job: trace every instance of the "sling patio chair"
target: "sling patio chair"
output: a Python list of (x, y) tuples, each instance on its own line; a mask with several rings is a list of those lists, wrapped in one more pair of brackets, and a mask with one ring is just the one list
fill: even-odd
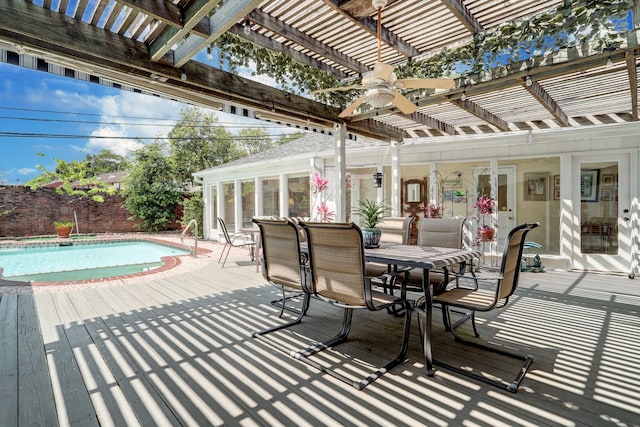
[(231, 234), (229, 233), (225, 222), (221, 217), (217, 219), (225, 241), (222, 251), (219, 258), (218, 263), (224, 258), (222, 265), (222, 269), (225, 266), (228, 255), (233, 247), (246, 247), (249, 249), (249, 253), (252, 263), (256, 254), (256, 242), (253, 240), (251, 235), (246, 233), (235, 233)]
[[(365, 275), (365, 261), (362, 232), (357, 225), (340, 223), (304, 223), (300, 223), (307, 235), (307, 246), (309, 257), (310, 284), (313, 295), (343, 309), (342, 325), (337, 335), (330, 339), (294, 353), (294, 357), (326, 373), (359, 389), (363, 388), (403, 361), (408, 347), (411, 307), (408, 301), (373, 289), (371, 279)], [(383, 310), (395, 305), (401, 305), (404, 310), (403, 336), (400, 351), (394, 358), (370, 375), (362, 379), (354, 379), (323, 366), (312, 359), (311, 356), (346, 341), (351, 328), (354, 309), (377, 311)]]
[[(515, 393), (533, 361), (532, 356), (517, 354), (497, 345), (491, 345), (475, 340), (464, 340), (455, 330), (461, 323), (451, 324), (451, 308), (458, 308), (472, 312), (469, 316), (463, 316), (464, 321), (471, 319), (474, 336), (479, 337), (475, 322), (475, 311), (487, 312), (496, 309), (504, 308), (508, 303), (510, 298), (517, 289), (525, 237), (529, 231), (539, 226), (539, 223), (525, 224), (514, 227), (509, 233), (506, 239), (499, 273), (495, 279), (482, 280), (472, 277), (473, 288), (458, 286), (447, 290), (442, 293), (434, 295), (433, 302), (441, 304), (445, 312), (445, 327), (451, 331), (456, 341), (525, 361), (514, 380), (507, 384), (501, 381), (495, 380), (463, 368), (439, 361), (433, 360), (435, 364), (456, 372), (499, 387)], [(417, 303), (415, 309), (419, 316), (427, 316), (424, 307), (424, 296)], [(476, 287), (487, 282), (493, 282), (488, 284), (495, 286), (495, 290), (486, 290)]]
[[(291, 220), (259, 220), (254, 218), (253, 222), (259, 227), (262, 245), (262, 273), (267, 282), (282, 289), (283, 298), (282, 303), (283, 308), (286, 300), (293, 297), (286, 297), (286, 292), (295, 292), (296, 296), (303, 296), (301, 307), (295, 320), (252, 333), (253, 337), (260, 338), (269, 333), (295, 325), (301, 322), (308, 308), (311, 294), (307, 289), (305, 293), (305, 259), (300, 252), (299, 235), (296, 225)], [(270, 340), (263, 339), (273, 345), (279, 346)], [(279, 314), (281, 318), (283, 314), (284, 307)]]
[[(424, 218), (419, 221), (418, 226), (418, 235), (417, 246), (440, 247), (462, 249), (466, 218), (462, 217), (456, 217), (454, 218)], [(456, 269), (447, 269), (443, 271), (434, 271), (430, 272), (429, 279), (430, 284), (433, 288), (435, 293), (442, 292), (451, 281), (464, 272), (460, 266)], [(410, 291), (422, 291), (422, 282), (423, 272), (421, 271), (413, 270), (406, 273), (404, 288)]]
[[(382, 233), (380, 239), (380, 243), (385, 244), (391, 244), (408, 245), (410, 236), (411, 228), (416, 218), (412, 216), (406, 217), (384, 217), (378, 224), (378, 228), (380, 228)], [(393, 288), (396, 277), (387, 265), (373, 262), (367, 262), (365, 266), (365, 272), (368, 277), (378, 277), (385, 292), (393, 293)]]
[[(300, 310), (285, 305), (287, 301), (305, 296), (300, 278), (301, 269), (305, 262), (306, 254), (300, 254), (300, 245), (301, 239), (300, 228), (295, 222), (287, 218), (267, 219), (261, 219), (253, 217), (253, 221), (258, 227), (260, 231), (259, 241), (262, 255), (261, 260), (263, 277), (270, 283), (280, 288), (282, 292), (281, 298), (271, 301), (271, 304), (281, 309), (279, 317), (283, 316), (285, 309), (300, 315)], [(265, 256), (265, 241), (269, 246), (269, 256)], [(292, 227), (297, 233), (297, 237), (292, 234)], [(302, 307), (306, 310), (304, 303)]]

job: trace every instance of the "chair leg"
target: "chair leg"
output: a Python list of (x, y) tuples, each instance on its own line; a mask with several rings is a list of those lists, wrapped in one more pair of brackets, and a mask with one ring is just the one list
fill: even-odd
[(307, 311), (310, 301), (310, 294), (305, 293), (303, 297), (302, 305), (297, 318), (289, 322), (271, 327), (266, 329), (257, 331), (253, 331), (251, 334), (252, 337), (260, 339), (265, 342), (274, 347), (286, 353), (291, 353), (290, 349), (289, 349), (270, 339), (264, 336), (272, 332), (278, 331), (301, 323), (302, 320)]
[(281, 309), (279, 314), (279, 318), (283, 316), (285, 310), (292, 312), (299, 315), (299, 310), (295, 308), (286, 306), (286, 302), (290, 300), (298, 298), (306, 294), (304, 292), (300, 292), (290, 296), (286, 296), (286, 292), (283, 288), (282, 293), (282, 298), (270, 301), (271, 305), (272, 305)]
[(220, 254), (218, 261), (218, 263), (220, 263), (224, 254), (225, 250), (227, 249), (228, 245), (229, 244), (225, 243)]
[[(459, 321), (451, 326), (450, 330), (456, 341), (464, 344), (469, 345), (520, 360), (524, 362), (514, 380), (510, 383), (505, 383), (501, 381), (494, 380), (459, 367), (434, 359), (434, 364), (455, 372), (495, 386), (506, 390), (510, 392), (516, 393), (521, 383), (533, 362), (533, 357), (530, 355), (521, 355), (496, 346), (478, 342), (466, 340), (457, 334), (455, 330), (462, 322)], [(479, 336), (475, 323), (475, 311), (471, 311), (471, 315), (465, 315), (461, 321), (471, 318), (475, 337)], [(449, 308), (447, 305), (447, 317), (450, 317)]]
[(411, 303), (405, 300), (400, 302), (404, 311), (404, 319), (402, 343), (399, 353), (382, 367), (366, 377), (361, 379), (353, 379), (339, 373), (323, 366), (309, 358), (312, 355), (339, 344), (345, 341), (350, 329), (353, 309), (345, 309), (342, 326), (340, 332), (334, 337), (322, 343), (318, 343), (303, 350), (294, 353), (293, 357), (315, 368), (360, 390), (367, 386), (393, 368), (404, 361), (408, 347), (410, 331), (411, 309)]

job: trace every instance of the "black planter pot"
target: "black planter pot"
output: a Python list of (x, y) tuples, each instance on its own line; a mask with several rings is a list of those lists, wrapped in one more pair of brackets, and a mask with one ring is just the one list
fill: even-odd
[(380, 245), (381, 229), (377, 228), (362, 228), (363, 240), (364, 247), (369, 249), (374, 248), (378, 248)]

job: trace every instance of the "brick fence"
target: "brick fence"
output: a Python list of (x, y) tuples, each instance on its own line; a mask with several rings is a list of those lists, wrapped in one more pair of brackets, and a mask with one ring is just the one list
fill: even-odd
[(0, 237), (17, 237), (33, 235), (44, 235), (55, 234), (54, 221), (69, 220), (74, 221), (73, 211), (75, 211), (78, 223), (78, 229), (80, 233), (123, 233), (141, 231), (136, 225), (140, 222), (129, 220), (129, 213), (123, 208), (123, 199), (120, 195), (112, 196), (105, 196), (104, 203), (98, 203), (86, 198), (57, 194), (53, 188), (43, 188), (33, 191), (27, 187), (21, 186), (0, 186), (0, 212), (11, 211), (5, 215), (0, 215)]

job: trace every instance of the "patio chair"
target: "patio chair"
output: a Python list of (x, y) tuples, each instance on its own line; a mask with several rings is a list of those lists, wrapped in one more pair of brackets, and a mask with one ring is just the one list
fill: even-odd
[[(470, 311), (472, 315), (463, 317), (464, 320), (471, 319), (474, 336), (479, 337), (475, 322), (475, 311), (490, 311), (496, 309), (504, 308), (517, 288), (520, 270), (520, 266), (525, 238), (529, 231), (539, 226), (539, 223), (517, 225), (509, 232), (504, 245), (506, 249), (503, 255), (500, 269), (497, 278), (490, 281), (495, 288), (494, 290), (476, 289), (476, 283), (486, 283), (476, 278), (472, 289), (459, 286), (446, 291), (433, 297), (433, 303), (441, 303), (446, 312), (446, 319), (445, 323), (451, 325), (450, 312), (452, 307)], [(523, 356), (512, 352), (496, 345), (490, 345), (477, 341), (471, 341), (463, 339), (455, 332), (459, 324), (454, 324), (449, 329), (457, 341), (511, 357), (523, 360), (524, 363), (514, 380), (508, 384), (484, 376), (460, 367), (438, 361), (433, 361), (436, 364), (459, 373), (499, 387), (515, 393), (533, 361), (532, 355)], [(424, 296), (417, 303), (417, 310), (419, 316), (426, 316), (425, 310), (421, 308), (424, 302)]]
[[(407, 217), (386, 217), (381, 220), (378, 225), (382, 232), (380, 242), (381, 243), (408, 245), (411, 228), (415, 219), (412, 215)], [(387, 265), (373, 262), (367, 262), (365, 266), (365, 274), (370, 277), (379, 277), (385, 292), (389, 289), (392, 294), (392, 288), (396, 278), (389, 275), (392, 273)]]
[[(254, 218), (253, 222), (259, 227), (262, 246), (262, 274), (268, 283), (281, 288), (283, 297), (280, 301), (282, 306), (279, 318), (283, 315), (285, 303), (289, 299), (302, 296), (303, 300), (297, 318), (290, 322), (278, 325), (259, 331), (253, 331), (252, 336), (257, 338), (272, 332), (295, 325), (300, 323), (308, 308), (311, 293), (305, 290), (304, 261), (300, 253), (299, 236), (298, 230), (295, 224), (288, 220), (259, 220)], [(295, 292), (295, 296), (286, 296), (286, 292)], [(268, 340), (270, 344), (275, 344)]]
[[(309, 258), (310, 286), (314, 295), (343, 309), (343, 318), (340, 330), (332, 339), (311, 346), (294, 354), (296, 358), (326, 373), (359, 389), (363, 388), (403, 361), (408, 347), (411, 308), (408, 301), (372, 289), (371, 279), (365, 275), (365, 263), (362, 232), (356, 224), (322, 223), (300, 223), (307, 235), (307, 239)], [(370, 375), (362, 379), (353, 379), (319, 364), (311, 359), (312, 355), (345, 342), (351, 329), (353, 309), (361, 309), (379, 311), (395, 305), (401, 305), (405, 313), (401, 348), (396, 356)]]
[[(424, 218), (419, 221), (418, 226), (418, 237), (417, 242), (418, 246), (443, 247), (461, 249), (463, 248), (463, 240), (466, 218), (462, 217), (454, 218)], [(447, 269), (442, 272), (434, 271), (430, 272), (429, 279), (435, 293), (442, 292), (451, 281), (464, 272), (460, 267), (452, 271)], [(422, 281), (423, 275), (422, 271), (417, 271), (413, 270), (408, 272), (404, 282), (405, 288), (411, 291), (421, 291), (423, 285)]]
[(256, 249), (256, 243), (248, 233), (237, 233), (229, 234), (225, 221), (221, 218), (218, 218), (218, 222), (223, 234), (225, 241), (222, 251), (219, 258), (218, 263), (224, 258), (222, 265), (222, 269), (225, 266), (228, 255), (233, 247), (245, 247), (249, 249), (249, 253), (252, 263), (254, 260)]

